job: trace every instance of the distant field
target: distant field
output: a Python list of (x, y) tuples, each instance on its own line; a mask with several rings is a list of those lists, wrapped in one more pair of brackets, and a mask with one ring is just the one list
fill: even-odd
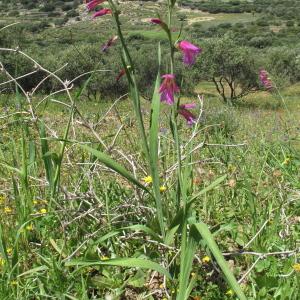
[[(200, 21), (205, 27), (225, 22), (235, 23), (238, 22), (247, 22), (255, 20), (258, 15), (247, 14), (243, 13), (239, 14), (211, 14), (203, 12), (199, 10), (192, 10), (187, 8), (177, 7), (177, 17), (178, 15), (176, 26), (180, 25), (178, 18), (183, 18), (184, 22), (189, 24), (189, 25)], [(121, 2), (121, 9), (124, 8), (124, 12), (122, 16), (125, 25), (129, 27), (133, 26), (136, 27), (142, 27), (149, 22), (149, 18), (154, 17), (164, 9), (164, 6), (160, 3), (145, 2), (141, 4), (139, 1), (133, 1), (127, 2)], [(36, 8), (28, 11), (21, 9), (18, 16), (10, 16), (8, 12), (2, 15), (0, 22), (16, 22), (14, 21), (29, 23), (49, 20), (48, 21), (54, 24), (55, 20), (62, 19), (66, 13), (61, 12), (61, 16), (57, 17), (47, 17), (49, 13), (38, 11)], [(80, 19), (86, 20), (87, 17), (83, 6), (79, 6), (76, 10), (78, 11)], [(70, 23), (78, 22), (75, 18), (69, 18)], [(128, 5), (130, 5), (131, 10), (127, 10)], [(10, 11), (14, 11), (12, 7)]]
[[(23, 5), (10, 1), (0, 1), (0, 277), (0, 300), (42, 300), (47, 299), (70, 300), (201, 300), (299, 300), (300, 167), (300, 73), (299, 52), (300, 20), (292, 7), (294, 0), (286, 1), (290, 6), (283, 10), (278, 0), (270, 12), (265, 0), (253, 0), (257, 5), (255, 12), (245, 6), (253, 2), (235, 0), (211, 1), (185, 0), (185, 7), (176, 7), (170, 28), (165, 24), (152, 24), (150, 19), (158, 16), (167, 23), (166, 1), (120, 1), (120, 21), (117, 12), (93, 20), (80, 1), (22, 1)], [(206, 11), (191, 9), (209, 3)], [(169, 103), (165, 103), (164, 95), (169, 95)]]

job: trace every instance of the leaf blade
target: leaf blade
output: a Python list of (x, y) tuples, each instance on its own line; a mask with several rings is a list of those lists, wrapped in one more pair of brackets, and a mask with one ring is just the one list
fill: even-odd
[(228, 282), (232, 289), (233, 289), (240, 300), (247, 300), (247, 299), (240, 287), (234, 276), (230, 270), (225, 259), (224, 258), (219, 248), (214, 239), (212, 234), (208, 228), (207, 225), (202, 222), (201, 223), (197, 223), (193, 225), (195, 228), (200, 234), (205, 241), (210, 250), (215, 258), (218, 264), (222, 270)]
[(169, 272), (163, 267), (157, 263), (153, 262), (149, 260), (136, 258), (115, 258), (117, 259), (113, 259), (102, 261), (87, 261), (73, 260), (65, 263), (65, 266), (84, 266), (103, 265), (107, 265), (123, 267), (131, 267), (149, 269), (154, 270), (164, 275), (169, 279), (173, 279), (172, 278)]
[(132, 183), (145, 191), (150, 194), (151, 194), (149, 190), (140, 182), (133, 176), (122, 166), (112, 159), (111, 157), (104, 153), (86, 145), (78, 145), (83, 149), (84, 149), (98, 158), (98, 160), (112, 170), (113, 170), (120, 175), (125, 178)]

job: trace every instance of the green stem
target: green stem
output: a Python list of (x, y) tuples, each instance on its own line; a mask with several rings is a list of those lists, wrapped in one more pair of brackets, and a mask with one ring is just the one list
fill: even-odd
[[(178, 165), (177, 174), (178, 178), (177, 197), (177, 210), (182, 206), (184, 213), (183, 220), (182, 222), (180, 248), (181, 248), (180, 255), (180, 272), (184, 271), (185, 260), (187, 243), (187, 219), (188, 217), (186, 203), (187, 205), (186, 198), (186, 190), (183, 183), (182, 176), (181, 151), (179, 133), (178, 135), (177, 118), (178, 114), (177, 112), (179, 107), (180, 99), (178, 98), (175, 104), (172, 108), (172, 113), (171, 120), (173, 128), (174, 139), (177, 156)], [(169, 30), (168, 34), (170, 49), (170, 62), (171, 74), (174, 74), (174, 48), (171, 31), (172, 21), (173, 7), (170, 0), (168, 0), (168, 24)], [(180, 289), (185, 288), (181, 286), (182, 283), (180, 279)], [(181, 290), (180, 294), (183, 292)]]
[(60, 179), (61, 167), (64, 154), (68, 136), (69, 134), (71, 122), (74, 114), (75, 108), (75, 104), (73, 104), (71, 108), (70, 114), (68, 122), (63, 139), (62, 145), (61, 148), (59, 155), (57, 166), (55, 172), (54, 180), (53, 181), (53, 185), (51, 193), (51, 199), (53, 199), (57, 193), (58, 191), (58, 187)]
[(170, 2), (170, 0), (168, 0), (168, 29), (169, 27), (168, 36), (170, 48), (170, 73), (173, 74), (174, 72), (174, 45), (173, 45), (171, 29), (172, 23), (172, 17), (173, 11), (172, 6)]
[(126, 72), (128, 79), (130, 87), (131, 86), (130, 90), (130, 94), (133, 101), (136, 116), (142, 141), (145, 154), (148, 161), (149, 161), (149, 148), (143, 120), (141, 109), (139, 92), (137, 86), (134, 70), (134, 65), (127, 46), (121, 29), (121, 24), (119, 18), (119, 12), (116, 6), (112, 0), (109, 0), (110, 7), (111, 7), (116, 24), (117, 28), (118, 35), (120, 39), (124, 53), (126, 66)]

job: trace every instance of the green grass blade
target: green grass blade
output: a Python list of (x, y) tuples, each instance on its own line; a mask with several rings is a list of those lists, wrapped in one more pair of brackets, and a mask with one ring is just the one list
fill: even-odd
[(60, 151), (58, 156), (58, 160), (56, 166), (53, 182), (52, 190), (51, 192), (51, 196), (54, 197), (58, 191), (60, 179), (62, 162), (63, 162), (63, 157), (64, 155), (67, 142), (66, 140), (67, 140), (69, 134), (72, 118), (73, 120), (74, 113), (74, 109), (75, 103), (71, 108), (68, 121), (65, 131), (64, 136)]
[(146, 226), (142, 225), (134, 225), (126, 227), (120, 229), (123, 230), (132, 230), (141, 231), (153, 237), (156, 241), (163, 242), (159, 235), (150, 228)]
[(178, 300), (184, 300), (188, 299), (189, 295), (188, 290), (189, 292), (188, 285), (189, 287), (190, 276), (192, 268), (193, 261), (196, 250), (197, 243), (195, 239), (194, 239), (192, 235), (190, 235), (185, 248), (185, 252), (181, 261), (179, 279), (179, 291), (176, 298)]
[(216, 187), (227, 178), (227, 175), (224, 175), (218, 178), (208, 186), (202, 190), (197, 194), (190, 199), (188, 203), (189, 205), (191, 204), (200, 196), (215, 188)]
[(41, 122), (39, 128), (39, 133), (41, 144), (42, 158), (44, 163), (46, 174), (46, 178), (49, 183), (49, 184), (52, 189), (53, 183), (53, 163), (50, 155), (46, 155), (49, 153), (49, 145), (47, 139), (45, 127), (44, 122)]
[(47, 266), (43, 265), (43, 266), (36, 267), (24, 272), (17, 276), (18, 277), (26, 276), (31, 275), (37, 275), (35, 274), (43, 271), (47, 271), (49, 268)]
[(7, 253), (6, 241), (4, 236), (1, 223), (0, 224), (0, 257), (3, 257), (5, 260), (7, 264), (8, 265), (9, 265), (9, 261)]
[(68, 267), (73, 266), (81, 266), (88, 267), (86, 266), (105, 265), (135, 268), (141, 268), (153, 270), (158, 272), (164, 275), (169, 279), (172, 279), (170, 273), (163, 267), (157, 263), (145, 259), (133, 258), (116, 258), (118, 259), (113, 259), (102, 261), (91, 261), (73, 260), (68, 262), (64, 265)]
[(162, 242), (162, 240), (159, 235), (154, 232), (153, 230), (146, 226), (142, 225), (134, 225), (130, 226), (121, 228), (117, 231), (112, 231), (97, 239), (94, 243), (95, 244), (100, 244), (115, 236), (119, 235), (121, 231), (131, 230), (135, 231), (141, 231), (151, 236), (157, 241), (160, 242)]
[(101, 162), (109, 168), (113, 170), (125, 178), (133, 184), (137, 186), (145, 191), (150, 194), (149, 190), (140, 182), (132, 175), (122, 166), (109, 157), (109, 156), (102, 152), (90, 147), (86, 145), (78, 145), (96, 157)]
[(217, 245), (211, 233), (206, 224), (205, 224), (201, 222), (201, 223), (194, 224), (194, 226), (206, 243), (216, 260), (219, 266), (222, 270), (229, 284), (236, 294), (240, 300), (245, 300), (247, 299), (240, 287), (234, 276), (230, 270), (227, 263)]
[(2, 166), (7, 169), (14, 172), (18, 173), (20, 176), (22, 174), (21, 170), (18, 169), (10, 166), (4, 163), (0, 163), (0, 166)]
[(120, 232), (118, 231), (112, 231), (108, 233), (98, 239), (93, 243), (95, 244), (100, 244), (111, 238), (120, 234)]
[[(160, 95), (159, 91), (160, 83), (160, 70), (158, 70), (151, 106), (150, 132), (149, 142), (150, 160), (150, 165), (151, 173), (153, 180), (153, 187), (155, 198), (156, 203), (157, 217), (160, 227), (161, 232), (164, 237), (165, 234), (165, 229), (163, 217), (163, 211), (160, 192), (159, 166), (158, 155), (158, 138), (159, 128), (160, 106)], [(160, 61), (160, 45), (159, 47), (159, 63)]]
[(165, 241), (166, 245), (170, 245), (168, 246), (174, 245), (175, 238), (175, 234), (176, 234), (178, 230), (180, 225), (175, 225), (175, 226), (170, 228), (166, 233)]

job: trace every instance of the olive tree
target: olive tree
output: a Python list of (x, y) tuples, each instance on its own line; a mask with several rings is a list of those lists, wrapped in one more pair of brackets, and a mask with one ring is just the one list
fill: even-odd
[(201, 58), (198, 62), (198, 69), (200, 78), (213, 82), (217, 91), (224, 102), (233, 104), (236, 100), (258, 89), (258, 71), (259, 67), (252, 53), (249, 48), (238, 46), (230, 36), (226, 36), (222, 38), (217, 38), (209, 40), (203, 47), (203, 52)]

